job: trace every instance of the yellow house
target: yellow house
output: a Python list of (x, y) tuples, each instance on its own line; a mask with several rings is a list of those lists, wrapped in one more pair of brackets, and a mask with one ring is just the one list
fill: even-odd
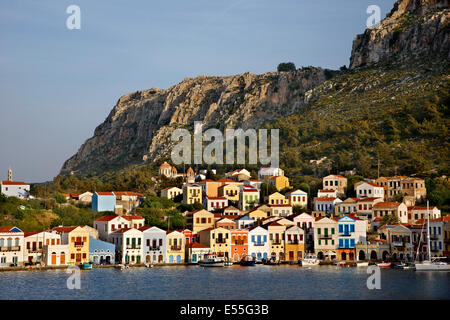
[(209, 197), (209, 198), (214, 197), (214, 198), (219, 196), (218, 193), (218, 189), (221, 185), (221, 183), (219, 182), (208, 179), (204, 180), (203, 180), (198, 183), (202, 188), (202, 192), (204, 196)]
[(168, 231), (166, 233), (167, 248), (166, 253), (166, 263), (184, 263), (185, 255), (185, 238), (184, 233), (174, 230)]
[(304, 230), (299, 227), (294, 225), (288, 228), (285, 233), (285, 257), (286, 261), (297, 261), (304, 258), (305, 253)]
[(197, 210), (189, 213), (186, 215), (186, 227), (196, 233), (203, 230), (214, 227), (215, 219), (215, 218), (214, 214), (206, 210), (202, 209), (201, 210)]
[(249, 211), (247, 215), (255, 221), (257, 222), (267, 218), (270, 216), (270, 213), (266, 212), (257, 208), (250, 211)]
[(227, 184), (220, 186), (218, 189), (218, 193), (219, 197), (224, 197), (228, 199), (228, 201), (239, 201), (239, 185), (235, 184)]
[(275, 188), (279, 191), (283, 189), (288, 188), (290, 187), (288, 178), (284, 176), (274, 176), (269, 179), (269, 185), (275, 186)]
[(285, 204), (289, 204), (289, 199), (288, 199), (283, 195), (277, 192), (274, 193), (268, 196), (268, 204), (270, 205)]
[(231, 258), (231, 231), (224, 228), (220, 227), (218, 228), (212, 228), (203, 230), (199, 233), (200, 243), (205, 245), (209, 247), (212, 253), (216, 254), (220, 257)]
[(269, 234), (269, 248), (270, 258), (274, 259), (278, 261), (285, 261), (285, 247), (284, 234), (287, 226), (278, 223), (276, 221), (271, 223), (267, 227)]
[(61, 244), (68, 245), (69, 249), (68, 265), (78, 265), (89, 262), (89, 232), (79, 226), (70, 226), (68, 227), (56, 227), (52, 229), (52, 233), (56, 233), (61, 235)]
[(200, 185), (194, 184), (185, 184), (183, 187), (183, 203), (187, 204), (202, 203), (202, 188)]

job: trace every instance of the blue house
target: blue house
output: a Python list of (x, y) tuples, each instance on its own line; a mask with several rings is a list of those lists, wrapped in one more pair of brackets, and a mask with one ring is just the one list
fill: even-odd
[(90, 237), (89, 242), (89, 261), (96, 265), (101, 264), (115, 264), (115, 246), (114, 244), (99, 240)]
[(108, 211), (113, 212), (115, 211), (116, 201), (116, 197), (114, 193), (112, 192), (95, 192), (92, 197), (92, 210), (99, 212), (103, 212)]
[(237, 223), (238, 229), (247, 229), (254, 226), (255, 222), (254, 219), (251, 218), (247, 215), (245, 215), (241, 217), (234, 220)]

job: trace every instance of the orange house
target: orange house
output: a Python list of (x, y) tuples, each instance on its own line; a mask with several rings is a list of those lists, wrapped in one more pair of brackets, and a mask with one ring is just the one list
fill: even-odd
[(230, 257), (233, 262), (238, 262), (245, 256), (249, 254), (248, 251), (248, 229), (236, 229), (234, 230), (230, 230), (231, 232), (231, 253)]

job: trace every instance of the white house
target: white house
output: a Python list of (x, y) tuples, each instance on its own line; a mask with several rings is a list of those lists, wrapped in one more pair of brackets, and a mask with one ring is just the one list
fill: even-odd
[(205, 207), (207, 211), (213, 211), (217, 210), (224, 209), (228, 206), (228, 199), (225, 197), (206, 197), (204, 200), (204, 207)]
[(325, 189), (319, 189), (318, 192), (317, 197), (332, 197), (337, 198), (338, 194), (337, 195), (337, 190)]
[(61, 243), (61, 236), (60, 234), (43, 231), (44, 232), (24, 232), (24, 255), (23, 259), (24, 263), (28, 263), (33, 264), (39, 263), (44, 264), (45, 262), (43, 258), (43, 246), (60, 245)]
[(249, 255), (255, 258), (259, 261), (263, 259), (268, 259), (269, 255), (270, 248), (269, 243), (269, 231), (263, 227), (257, 226), (253, 227), (249, 230), (249, 234), (248, 249)]
[(314, 217), (306, 213), (302, 213), (298, 215), (297, 215), (292, 219), (294, 224), (299, 227), (303, 229), (305, 233), (305, 243), (306, 249), (309, 253), (310, 252), (314, 250), (314, 237), (315, 219)]
[(116, 250), (116, 261), (125, 264), (138, 264), (143, 263), (143, 248), (142, 244), (143, 240), (143, 232), (137, 229), (133, 228), (124, 228), (114, 232), (109, 235), (109, 242), (115, 244)]
[(23, 266), (24, 236), (24, 232), (16, 227), (11, 227), (0, 227), (0, 267), (19, 266)]
[(253, 208), (258, 206), (259, 202), (260, 193), (259, 193), (258, 189), (248, 185), (242, 185), (244, 186), (240, 186), (239, 199), (239, 209), (244, 210), (249, 210)]
[(107, 242), (111, 233), (124, 228), (129, 228), (134, 227), (132, 228), (138, 229), (145, 225), (145, 219), (140, 216), (120, 216), (106, 215), (108, 216), (103, 216), (94, 221), (94, 228), (98, 231), (99, 239)]
[(355, 188), (357, 198), (364, 198), (369, 197), (384, 198), (384, 189), (382, 186), (378, 186), (377, 184), (369, 182), (362, 182), (358, 184), (357, 184)]
[(258, 179), (247, 179), (249, 180), (244, 180), (243, 183), (244, 185), (248, 185), (252, 186), (260, 191), (261, 189), (261, 187), (262, 181)]
[(28, 198), (30, 190), (30, 185), (24, 182), (12, 181), (2, 181), (0, 182), (0, 186), (1, 194), (2, 194), (8, 197), (15, 197), (23, 199)]
[(275, 204), (273, 205), (269, 205), (269, 206), (271, 210), (271, 216), (287, 217), (288, 216), (292, 215), (293, 210), (291, 205), (289, 204)]
[(53, 244), (55, 245), (49, 244), (51, 245), (44, 245), (42, 255), (42, 261), (45, 266), (63, 266), (68, 265), (69, 259), (69, 244)]
[(176, 196), (181, 195), (182, 195), (183, 191), (183, 190), (177, 187), (170, 187), (163, 189), (161, 192), (161, 197), (167, 198), (173, 200)]
[(143, 234), (143, 255), (145, 263), (152, 264), (164, 263), (166, 260), (167, 245), (166, 242), (166, 231), (154, 226), (144, 226), (139, 229)]
[(286, 196), (289, 201), (290, 206), (298, 206), (302, 207), (307, 208), (308, 204), (308, 194), (302, 190), (299, 189), (297, 190), (286, 193)]
[(266, 180), (272, 177), (279, 176), (284, 176), (284, 170), (277, 168), (270, 167), (268, 168), (261, 168), (258, 172), (258, 179), (261, 180)]
[(343, 201), (338, 198), (330, 197), (315, 197), (314, 200), (314, 211), (317, 211), (329, 213), (334, 213), (334, 211), (335, 205), (342, 202)]

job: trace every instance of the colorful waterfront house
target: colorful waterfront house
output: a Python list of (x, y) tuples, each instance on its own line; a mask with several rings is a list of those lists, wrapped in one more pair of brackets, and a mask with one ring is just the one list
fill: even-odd
[(237, 227), (237, 229), (248, 229), (254, 226), (255, 222), (254, 219), (251, 218), (247, 215), (243, 215), (245, 216), (241, 216), (235, 219), (234, 220), (235, 223)]
[(367, 237), (367, 228), (366, 226), (367, 222), (358, 218), (354, 216), (344, 216), (338, 220), (338, 258), (343, 261), (352, 260), (356, 260), (355, 253), (355, 247), (357, 243), (365, 244)]
[(269, 217), (270, 215), (270, 211), (265, 211), (258, 208), (254, 208), (256, 209), (253, 209), (247, 213), (248, 217), (249, 217), (255, 221), (255, 223), (259, 224), (261, 221)]
[(194, 231), (187, 229), (185, 229), (181, 232), (183, 232), (185, 239), (185, 246), (187, 246), (191, 243), (196, 242), (198, 242), (198, 237), (197, 233), (193, 232)]
[(10, 226), (0, 227), (0, 267), (22, 266), (24, 261), (24, 232), (20, 229), (16, 227)]
[(185, 262), (187, 263), (191, 263), (195, 264), (207, 257), (210, 252), (210, 250), (209, 246), (207, 246), (198, 242), (191, 242), (191, 243), (185, 245)]
[(444, 247), (443, 256), (450, 257), (450, 216), (448, 215), (443, 217), (442, 216), (443, 223), (444, 243)]
[(114, 232), (121, 229), (126, 228), (133, 228), (138, 229), (145, 225), (145, 219), (141, 216), (125, 216), (127, 215), (119, 216), (111, 215), (107, 215), (99, 218), (94, 221), (94, 229), (98, 231), (98, 235), (99, 239), (105, 241), (109, 241), (109, 235)]
[(343, 201), (335, 205), (335, 216), (341, 217), (344, 215), (346, 215), (357, 212), (358, 202), (359, 198), (348, 198)]
[(308, 206), (308, 194), (302, 190), (298, 189), (297, 190), (286, 193), (286, 196), (288, 200), (288, 204), (292, 206), (299, 206), (305, 208), (309, 207)]
[(328, 197), (315, 197), (314, 200), (314, 211), (318, 211), (326, 213), (328, 215), (334, 215), (335, 210), (335, 206), (343, 201), (338, 198)]
[(344, 177), (340, 175), (330, 175), (323, 178), (323, 189), (325, 189), (330, 190), (328, 189), (336, 190), (338, 194), (338, 197), (344, 197), (346, 193), (347, 187), (347, 178)]
[(202, 203), (202, 188), (200, 185), (196, 184), (187, 184), (183, 185), (183, 203), (187, 204)]
[(42, 264), (45, 266), (50, 267), (67, 266), (69, 263), (69, 244), (57, 244), (53, 245), (44, 245), (42, 253), (42, 261), (41, 266)]
[(289, 204), (289, 199), (288, 199), (283, 195), (278, 192), (276, 192), (268, 196), (268, 204), (271, 205), (278, 205)]
[(383, 218), (390, 215), (393, 215), (397, 217), (400, 223), (408, 223), (408, 212), (407, 207), (404, 203), (396, 202), (378, 202), (380, 203), (376, 203), (373, 207), (373, 212), (372, 219), (380, 217), (381, 218)]
[(228, 199), (225, 197), (206, 197), (203, 204), (207, 211), (215, 211), (222, 210), (228, 206)]
[(287, 228), (284, 235), (285, 237), (284, 242), (285, 240), (285, 261), (296, 261), (300, 260), (304, 257), (305, 253), (304, 230), (294, 224), (293, 226)]
[(166, 260), (167, 249), (166, 240), (166, 231), (154, 226), (144, 226), (138, 229), (142, 232), (143, 240), (143, 261), (147, 264), (163, 264)]
[(271, 216), (280, 217), (286, 217), (292, 215), (293, 211), (292, 206), (289, 204), (275, 204), (273, 205), (269, 205), (269, 206), (271, 209)]
[(354, 186), (357, 198), (361, 198), (372, 197), (384, 199), (384, 188), (381, 186), (379, 186), (375, 183), (364, 181), (363, 181), (356, 183)]
[(216, 228), (222, 228), (230, 230), (234, 230), (238, 228), (237, 227), (235, 221), (231, 219), (227, 218), (223, 218), (219, 220), (218, 220), (215, 225)]
[(239, 200), (239, 194), (240, 190), (239, 185), (230, 183), (228, 183), (223, 185), (218, 188), (218, 196), (227, 198), (229, 201), (238, 202)]
[(422, 261), (427, 257), (428, 250), (427, 249), (427, 231), (426, 224), (404, 224), (411, 230), (412, 246), (413, 246), (412, 250), (415, 260)]
[(202, 193), (204, 196), (205, 197), (210, 197), (212, 198), (219, 197), (218, 189), (221, 185), (221, 183), (220, 182), (209, 179), (206, 179), (199, 182), (198, 183), (202, 188)]
[(250, 210), (258, 206), (259, 204), (259, 200), (260, 194), (258, 190), (252, 186), (244, 185), (245, 186), (241, 186), (239, 196), (239, 209), (244, 210)]
[(408, 223), (413, 224), (418, 223), (416, 222), (422, 219), (422, 220), (426, 220), (429, 213), (429, 218), (432, 219), (437, 219), (441, 218), (441, 212), (438, 208), (434, 206), (430, 206), (427, 212), (427, 207), (415, 206), (411, 206), (409, 207), (408, 208)]
[(233, 262), (238, 262), (244, 257), (248, 255), (249, 255), (248, 246), (248, 236), (249, 234), (247, 229), (232, 229), (234, 230), (230, 230), (231, 242), (231, 255), (230, 257)]
[(95, 265), (101, 265), (105, 264), (109, 265), (111, 264), (115, 264), (115, 244), (107, 242), (89, 237), (89, 261)]
[(332, 197), (337, 198), (338, 196), (338, 194), (336, 190), (328, 189), (320, 189), (319, 191), (318, 189), (317, 197)]
[(24, 263), (33, 264), (44, 264), (43, 259), (43, 247), (46, 245), (61, 245), (61, 235), (45, 231), (41, 232), (24, 232), (24, 255), (23, 259)]
[(368, 219), (372, 219), (373, 217), (373, 209), (374, 205), (378, 203), (383, 202), (382, 198), (369, 197), (365, 198), (358, 199), (357, 204), (357, 208), (356, 213), (359, 215), (364, 215), (368, 217)]
[(223, 215), (226, 216), (236, 216), (234, 217), (242, 216), (242, 212), (238, 209), (233, 206), (229, 206), (223, 209)]
[(315, 221), (314, 226), (314, 251), (317, 256), (319, 260), (335, 260), (338, 256), (338, 218), (329, 218), (325, 217), (323, 218), (319, 218)]
[(25, 199), (29, 197), (30, 187), (30, 185), (24, 182), (15, 181), (11, 181), (7, 180), (9, 181), (1, 181), (0, 184), (0, 193), (7, 197), (16, 197), (21, 199)]
[[(428, 230), (430, 238), (430, 251), (432, 257), (442, 257), (444, 252), (444, 237), (445, 239), (444, 230), (444, 218), (431, 219), (430, 217), (429, 224), (429, 228)], [(422, 220), (418, 220), (417, 223), (421, 225), (424, 225), (426, 230), (427, 219)], [(426, 238), (424, 238), (423, 241), (426, 242)]]
[(114, 244), (116, 249), (116, 261), (123, 264), (139, 264), (143, 263), (143, 248), (142, 244), (143, 240), (143, 233), (139, 229), (126, 227), (112, 232), (109, 236), (109, 242)]
[(364, 244), (360, 243), (356, 244), (355, 251), (356, 249), (357, 259), (358, 261), (362, 261), (366, 260), (373, 261), (381, 260), (386, 261), (390, 255), (390, 247), (386, 240), (382, 239), (371, 239)]
[(185, 255), (185, 236), (183, 232), (176, 230), (168, 230), (166, 233), (167, 252), (166, 254), (167, 258), (166, 263), (174, 264), (175, 263), (179, 264), (180, 263), (184, 263)]
[(221, 228), (211, 228), (209, 229), (203, 230), (199, 232), (199, 237), (200, 243), (204, 244), (210, 248), (211, 252), (216, 254), (220, 257), (224, 257), (225, 258), (230, 259), (231, 255), (231, 231), (227, 229)]
[(196, 210), (187, 214), (186, 215), (186, 226), (187, 228), (192, 230), (194, 233), (198, 233), (199, 231), (213, 227), (215, 223), (215, 219), (214, 214), (204, 209), (199, 209), (201, 210)]
[(249, 229), (248, 250), (249, 254), (258, 261), (260, 261), (263, 259), (268, 259), (270, 253), (269, 236), (269, 232), (267, 229), (260, 226), (256, 226)]
[(92, 210), (96, 211), (97, 212), (115, 212), (116, 204), (116, 195), (112, 192), (94, 192), (93, 196), (92, 197)]
[(278, 223), (277, 221), (266, 224), (267, 229), (269, 233), (269, 240), (270, 258), (279, 261), (285, 261), (285, 250), (284, 233), (286, 229), (286, 226)]
[(314, 252), (314, 228), (316, 219), (312, 216), (305, 212), (300, 214), (292, 216), (292, 220), (294, 224), (301, 228), (303, 231), (304, 229), (305, 237), (305, 248), (307, 252)]
[(413, 256), (412, 232), (407, 226), (400, 224), (396, 225), (384, 225), (379, 228), (378, 232), (381, 238), (387, 240), (387, 242), (390, 246), (390, 250), (391, 256), (394, 260), (411, 260)]
[(68, 252), (69, 254), (67, 264), (72, 265), (79, 265), (89, 262), (89, 233), (80, 226), (69, 226), (65, 227), (56, 227), (50, 230), (53, 233), (59, 234), (61, 237), (61, 245), (68, 245)]
[(273, 176), (268, 180), (268, 184), (275, 187), (278, 191), (280, 191), (282, 190), (290, 187), (289, 180), (287, 177), (283, 176)]
[(173, 200), (174, 199), (178, 196), (183, 194), (183, 190), (177, 187), (169, 187), (162, 190), (161, 191), (161, 197)]

